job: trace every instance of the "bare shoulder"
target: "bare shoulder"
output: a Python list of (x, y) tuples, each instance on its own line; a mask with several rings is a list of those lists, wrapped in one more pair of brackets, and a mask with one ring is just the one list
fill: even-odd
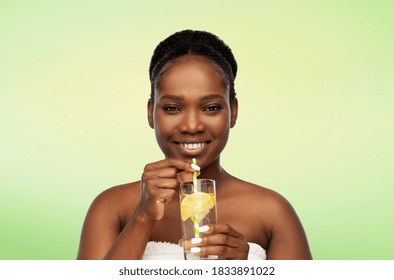
[[(218, 205), (222, 204), (221, 210), (228, 214), (229, 217), (239, 216), (243, 219), (251, 219), (255, 221), (255, 225), (263, 229), (267, 237), (264, 239), (268, 240), (272, 232), (277, 225), (279, 221), (285, 217), (296, 216), (295, 211), (287, 199), (277, 192), (268, 188), (261, 186), (235, 178), (231, 178), (226, 184), (223, 184), (224, 188), (217, 194), (218, 200)], [(237, 205), (237, 207), (232, 207), (233, 205)]]
[(129, 183), (115, 186), (107, 189), (102, 192), (95, 198), (94, 202), (101, 203), (105, 202), (108, 203), (118, 202), (117, 203), (124, 201), (137, 200), (139, 199), (140, 191), (140, 185), (139, 180), (135, 182)]
[(239, 185), (242, 190), (242, 196), (245, 204), (249, 209), (253, 209), (259, 215), (261, 215), (260, 219), (262, 219), (265, 225), (265, 227), (273, 231), (277, 230), (282, 224), (285, 225), (300, 223), (295, 210), (289, 201), (281, 194), (271, 189), (261, 186), (240, 180), (240, 184)]
[(99, 208), (108, 210), (117, 216), (121, 219), (125, 215), (129, 214), (134, 210), (140, 199), (140, 181), (124, 184), (112, 187), (103, 191), (96, 197), (92, 203), (91, 208)]
[(125, 222), (131, 215), (138, 203), (140, 194), (139, 186), (139, 182), (132, 183), (116, 186), (108, 189), (99, 194), (93, 201), (86, 216), (82, 230), (80, 244), (77, 259), (100, 259), (106, 254), (121, 231)]
[[(235, 178), (230, 192), (235, 196), (230, 200), (238, 206), (233, 215), (241, 215), (246, 220), (255, 220), (253, 232), (249, 232), (251, 236), (260, 241), (258, 243), (264, 246), (267, 250), (267, 255), (268, 259), (310, 259), (311, 255), (306, 235), (301, 222), (295, 210), (289, 201), (282, 195), (275, 191), (265, 187), (240, 180)], [(260, 235), (256, 236), (256, 228), (260, 228)], [(253, 227), (251, 225), (248, 229)]]
[(280, 224), (285, 224), (298, 223), (299, 219), (297, 214), (294, 208), (290, 202), (281, 194), (271, 189), (262, 186), (252, 185), (257, 190), (252, 194), (255, 198), (256, 202), (260, 207), (261, 213), (265, 213), (265, 222), (268, 228), (272, 229), (273, 232), (282, 225)]
[(235, 186), (233, 192), (237, 199), (249, 206), (252, 206), (253, 209), (257, 209), (265, 213), (269, 212), (271, 217), (276, 214), (283, 212), (290, 211), (290, 212), (294, 211), (291, 205), (287, 199), (283, 196), (277, 192), (271, 189), (235, 178), (236, 181), (233, 185)]

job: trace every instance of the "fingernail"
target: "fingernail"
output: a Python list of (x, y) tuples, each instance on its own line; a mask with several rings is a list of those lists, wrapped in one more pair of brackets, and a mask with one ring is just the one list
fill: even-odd
[(191, 240), (192, 244), (197, 245), (195, 244), (200, 244), (202, 242), (202, 238), (197, 238), (199, 237), (195, 238), (192, 238)]
[(191, 253), (200, 253), (201, 252), (201, 248), (197, 247), (192, 247), (190, 250)]
[(205, 232), (209, 230), (209, 226), (205, 225), (199, 228), (200, 233), (201, 232)]
[(197, 165), (195, 164), (191, 164), (191, 168), (192, 168), (197, 171), (200, 171), (201, 168)]
[(215, 260), (219, 258), (219, 256), (217, 255), (208, 255), (208, 257), (207, 258), (211, 260)]

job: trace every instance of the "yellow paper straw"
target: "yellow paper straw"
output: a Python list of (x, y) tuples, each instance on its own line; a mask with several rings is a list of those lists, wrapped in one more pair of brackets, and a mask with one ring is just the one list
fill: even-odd
[[(200, 237), (199, 224), (199, 217), (195, 214), (193, 215), (194, 229), (195, 237)], [(194, 193), (197, 193), (198, 191), (197, 175), (197, 171), (193, 172), (193, 189)], [(192, 164), (196, 165), (196, 160), (194, 157), (192, 160)]]

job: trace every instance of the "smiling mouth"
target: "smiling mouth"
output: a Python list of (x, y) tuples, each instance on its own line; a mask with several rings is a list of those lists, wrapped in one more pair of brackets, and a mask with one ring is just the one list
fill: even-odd
[(205, 142), (195, 142), (191, 143), (181, 142), (173, 142), (176, 144), (187, 150), (198, 150), (204, 147), (212, 141), (207, 141)]

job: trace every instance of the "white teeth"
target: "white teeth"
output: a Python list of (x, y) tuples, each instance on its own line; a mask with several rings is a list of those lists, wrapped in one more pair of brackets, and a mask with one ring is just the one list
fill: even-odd
[(180, 143), (181, 146), (187, 149), (198, 149), (206, 145), (206, 143), (204, 142), (200, 142), (202, 143)]

